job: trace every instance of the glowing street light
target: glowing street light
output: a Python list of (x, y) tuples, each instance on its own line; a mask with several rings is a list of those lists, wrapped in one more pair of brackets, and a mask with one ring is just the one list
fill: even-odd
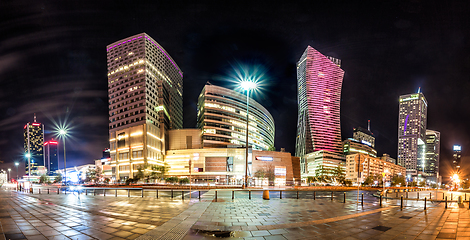
[(241, 87), (246, 91), (247, 100), (246, 115), (246, 153), (245, 155), (246, 159), (245, 174), (245, 178), (244, 187), (248, 187), (248, 158), (249, 138), (249, 98), (250, 92), (251, 90), (255, 90), (257, 86), (256, 82), (248, 80), (247, 80), (240, 82)]
[(65, 141), (67, 134), (67, 130), (64, 128), (60, 128), (58, 132), (59, 136), (63, 139), (64, 151), (64, 170), (65, 182), (66, 187), (67, 185), (67, 181), (66, 164), (66, 146)]

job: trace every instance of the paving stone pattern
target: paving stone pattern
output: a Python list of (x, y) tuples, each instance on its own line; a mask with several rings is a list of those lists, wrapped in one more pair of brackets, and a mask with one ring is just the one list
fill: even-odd
[[(0, 190), (0, 240), (9, 239), (165, 239), (215, 239), (273, 240), (278, 239), (371, 239), (470, 239), (470, 212), (467, 204), (449, 203), (447, 210), (440, 202), (428, 202), (426, 212), (422, 201), (405, 200), (403, 209), (399, 208), (400, 201), (387, 199), (381, 208), (376, 200), (368, 200), (363, 206), (355, 201), (352, 192), (344, 204), (341, 197), (331, 200), (327, 198), (309, 199), (279, 199), (263, 200), (257, 195), (250, 200), (245, 197), (231, 199), (231, 192), (220, 192), (216, 201), (212, 190), (204, 194), (201, 200), (197, 199), (187, 200), (158, 199), (150, 197), (118, 197), (63, 195), (36, 195)], [(236, 196), (243, 196), (241, 192)]]

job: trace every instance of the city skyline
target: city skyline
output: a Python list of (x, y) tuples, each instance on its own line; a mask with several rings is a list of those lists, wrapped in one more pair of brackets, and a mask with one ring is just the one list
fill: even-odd
[[(67, 142), (67, 162), (78, 164), (100, 158), (102, 150), (107, 147), (108, 133), (106, 70), (102, 63), (106, 58), (103, 50), (107, 44), (145, 31), (169, 51), (185, 73), (183, 106), (184, 112), (183, 126), (195, 128), (197, 119), (196, 114), (197, 95), (207, 81), (234, 90), (232, 85), (217, 80), (217, 76), (224, 75), (232, 62), (241, 61), (264, 65), (270, 78), (269, 85), (262, 95), (252, 96), (272, 114), (276, 125), (276, 149), (284, 148), (294, 154), (297, 115), (296, 110), (295, 63), (309, 44), (324, 54), (341, 59), (345, 74), (341, 102), (341, 131), (343, 140), (351, 136), (354, 127), (366, 127), (367, 119), (371, 120), (379, 155), (387, 153), (396, 158), (397, 136), (398, 97), (422, 88), (430, 105), (428, 116), (428, 128), (441, 132), (441, 169), (450, 169), (453, 144), (469, 146), (470, 127), (465, 122), (469, 114), (465, 108), (468, 101), (464, 89), (468, 88), (466, 62), (469, 49), (464, 43), (469, 34), (461, 20), (467, 18), (458, 9), (466, 9), (456, 3), (438, 7), (419, 3), (376, 3), (375, 7), (378, 11), (368, 11), (371, 6), (350, 3), (341, 5), (315, 5), (315, 14), (303, 9), (313, 9), (306, 3), (286, 4), (278, 8), (268, 7), (268, 13), (257, 9), (265, 9), (263, 5), (257, 2), (252, 10), (237, 6), (230, 7), (193, 4), (178, 8), (172, 4), (153, 6), (126, 6), (114, 5), (107, 11), (107, 4), (97, 3), (84, 7), (51, 3), (19, 2), (6, 4), (2, 11), (2, 26), (6, 30), (1, 39), (0, 78), (4, 85), (1, 110), (5, 113), (0, 122), (2, 137), (0, 142), (1, 160), (7, 162), (21, 161), (22, 155), (21, 128), (35, 112), (46, 126), (45, 135), (52, 131), (53, 122), (65, 119), (74, 126), (73, 138)], [(144, 14), (130, 14), (126, 16), (117, 16), (113, 13), (127, 8)], [(440, 13), (438, 20), (429, 20), (436, 8)], [(57, 13), (58, 6), (65, 7)], [(465, 163), (465, 151), (461, 160)], [(149, 14), (150, 9), (158, 14)]]

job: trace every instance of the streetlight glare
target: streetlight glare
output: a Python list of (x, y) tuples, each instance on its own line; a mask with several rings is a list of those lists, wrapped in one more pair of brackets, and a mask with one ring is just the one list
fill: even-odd
[(67, 131), (64, 129), (59, 129), (59, 135), (63, 135), (62, 136), (67, 134)]
[(26, 158), (30, 158), (31, 156), (31, 154), (30, 153), (26, 153), (25, 156)]
[(254, 82), (250, 81), (242, 81), (241, 83), (241, 87), (245, 90), (251, 90), (256, 88), (257, 86), (258, 85)]

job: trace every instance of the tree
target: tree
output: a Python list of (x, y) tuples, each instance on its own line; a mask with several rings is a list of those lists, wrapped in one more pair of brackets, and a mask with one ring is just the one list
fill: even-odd
[(179, 184), (188, 184), (189, 182), (189, 178), (181, 178), (178, 180)]
[(391, 180), (391, 185), (394, 186), (400, 185), (401, 186), (405, 186), (406, 184), (405, 178), (403, 176), (399, 175), (394, 175)]
[(345, 175), (344, 170), (341, 166), (337, 166), (337, 167), (333, 169), (333, 177), (334, 181), (339, 182), (337, 183), (344, 184), (345, 182)]
[(266, 171), (264, 169), (260, 169), (258, 170), (254, 173), (254, 177), (255, 177), (260, 181), (260, 185), (262, 185), (262, 182), (266, 175)]
[(59, 174), (55, 176), (54, 181), (54, 183), (58, 183), (62, 182), (62, 176), (59, 172)]
[(316, 180), (316, 178), (312, 176), (308, 176), (307, 178), (307, 182), (309, 185), (314, 183)]
[(425, 187), (426, 186), (426, 182), (425, 181), (421, 181), (420, 183), (419, 181), (419, 187)]
[(105, 178), (104, 181), (106, 184), (109, 184), (110, 180), (109, 178)]
[(370, 176), (370, 175), (364, 180), (363, 185), (366, 186), (370, 186), (374, 181), (374, 180), (373, 176)]
[(164, 180), (168, 183), (174, 183), (178, 182), (178, 177), (174, 176), (173, 177), (169, 177)]
[(144, 177), (144, 172), (141, 166), (140, 167), (139, 165), (138, 170), (134, 177), (135, 181), (136, 182), (142, 179), (144, 179), (145, 175)]
[(461, 185), (462, 188), (464, 189), (468, 189), (470, 186), (470, 182), (467, 180), (463, 180), (462, 184)]
[(44, 174), (40, 176), (39, 183), (48, 183), (48, 179), (47, 175)]
[(411, 181), (413, 182), (409, 182), (408, 185), (411, 187), (416, 187), (417, 186), (417, 182), (415, 181)]
[(168, 170), (168, 166), (166, 164), (162, 166), (156, 165), (152, 165), (150, 169), (150, 173), (148, 176), (149, 179), (163, 179), (165, 174), (166, 174)]
[(97, 179), (97, 169), (88, 168), (87, 173), (86, 171), (86, 175), (85, 182), (89, 182), (94, 181)]

